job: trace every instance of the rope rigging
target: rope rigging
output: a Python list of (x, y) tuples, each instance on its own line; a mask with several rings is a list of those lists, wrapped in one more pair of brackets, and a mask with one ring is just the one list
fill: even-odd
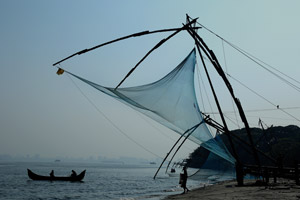
[[(91, 99), (87, 96), (70, 76), (68, 71), (66, 71), (67, 74), (69, 78), (74, 85), (79, 91), (86, 99), (96, 110), (96, 111), (104, 117), (112, 126), (118, 130), (118, 132), (125, 136), (127, 139), (134, 143), (141, 148), (151, 154), (163, 160), (162, 164), (165, 162), (163, 161), (167, 161), (169, 162), (168, 167), (172, 161), (174, 157), (185, 141), (198, 126), (204, 122), (201, 122), (193, 127), (187, 130), (182, 134), (166, 157), (164, 158), (153, 152), (142, 145), (136, 141), (122, 130), (111, 120), (99, 109)], [(173, 149), (181, 139), (184, 135), (184, 139), (183, 141), (178, 147), (176, 151), (170, 160), (168, 159), (167, 158)], [(155, 178), (159, 170), (160, 169), (158, 169), (154, 177), (155, 180)], [(147, 120), (143, 118), (143, 119), (151, 125)], [(191, 151), (191, 149), (185, 146), (184, 147), (190, 149)], [(159, 129), (156, 128), (157, 129), (160, 133)], [(186, 133), (189, 133), (187, 136)], [(169, 139), (174, 140), (172, 139), (168, 137)], [(164, 135), (167, 137), (164, 133), (163, 135)], [(154, 127), (155, 129), (155, 127), (152, 125)]]
[[(271, 111), (275, 111), (279, 109), (277, 108), (271, 108), (269, 109), (259, 109), (245, 110), (245, 112), (260, 112)], [(291, 110), (300, 109), (300, 107), (284, 107), (280, 109), (287, 110)], [(234, 111), (224, 111), (225, 114), (229, 114), (234, 113)], [(206, 112), (206, 114), (220, 114), (217, 112)]]
[[(228, 71), (227, 62), (226, 58), (225, 51), (224, 41), (222, 40), (221, 39), (222, 43), (222, 47), (224, 60), (225, 70), (226, 68), (225, 72), (227, 75)], [(233, 100), (231, 99), (232, 106), (235, 116), (236, 123), (233, 124), (236, 124), (239, 129), (240, 127), (238, 121), (238, 119), (236, 111)]]
[(249, 90), (253, 93), (267, 102), (273, 106), (277, 108), (277, 110), (279, 110), (291, 117), (299, 122), (300, 122), (300, 119), (299, 119), (286, 111), (278, 106), (278, 105), (275, 104), (261, 95), (256, 92), (241, 82), (232, 76), (227, 73), (226, 73), (229, 77), (237, 82)]
[[(297, 91), (300, 92), (300, 87), (294, 84), (271, 70), (266, 67), (268, 67), (276, 71), (286, 77), (299, 84), (300, 84), (300, 82), (288, 75), (282, 72), (274, 67), (251, 54), (237, 46), (222, 37), (211, 30), (209, 29), (205, 26), (197, 21), (196, 22), (196, 23), (209, 32), (217, 37), (221, 39), (223, 48), (223, 53), (225, 64), (226, 70), (227, 68), (227, 64), (225, 56), (225, 52), (223, 42), (227, 43), (230, 46), (245, 56), (270, 73)], [(299, 119), (273, 103), (244, 84), (239, 81), (235, 78), (230, 75), (226, 72), (225, 72), (227, 76), (236, 81), (245, 87), (256, 95), (263, 99), (270, 104), (274, 106), (281, 111), (299, 122), (300, 122), (300, 119)]]
[(68, 76), (71, 81), (79, 91), (86, 99), (97, 111), (100, 114), (115, 128), (123, 135), (129, 140), (134, 143), (138, 146), (146, 151), (151, 154), (159, 158), (163, 159), (162, 157), (151, 151), (145, 147), (140, 144), (123, 131), (111, 120), (93, 103), (91, 99), (87, 97), (87, 96), (80, 88), (75, 82), (69, 75), (67, 72), (67, 74)]
[[(213, 110), (212, 107), (211, 103), (209, 99), (207, 91), (205, 87), (204, 82), (201, 76), (200, 70), (197, 62), (196, 61), (196, 66), (198, 78), (197, 79), (198, 85), (200, 92), (201, 99), (202, 103), (201, 106), (202, 104), (202, 109), (204, 112), (205, 114), (205, 103), (203, 98), (202, 89), (201, 90), (202, 86), (205, 93), (205, 95), (211, 111)], [(212, 132), (210, 125), (208, 128), (209, 128), (210, 132)], [(215, 116), (213, 113), (213, 117), (215, 120)], [(200, 79), (202, 83), (201, 85), (200, 83)]]
[[(151, 123), (146, 117), (147, 116), (145, 116), (138, 112), (134, 110), (135, 113), (139, 115), (142, 119), (155, 129), (157, 131), (163, 135), (170, 140), (174, 142), (176, 141), (176, 140), (167, 135), (162, 131)], [(193, 149), (190, 148), (186, 146), (184, 146), (185, 148), (192, 151)]]
[(274, 67), (251, 54), (237, 46), (220, 36), (202, 24), (197, 21), (196, 23), (209, 32), (219, 38), (233, 48), (251, 60), (267, 71), (287, 84), (291, 87), (295, 89), (296, 91), (300, 92), (300, 87), (296, 85), (269, 69), (268, 68), (268, 67), (276, 71), (284, 76), (297, 83), (300, 84), (300, 82), (288, 75), (282, 72)]
[[(261, 109), (245, 110), (245, 112), (252, 112), (271, 111), (279, 110), (282, 112), (294, 119), (294, 120), (299, 122), (300, 120), (296, 117), (285, 110), (289, 110), (300, 109), (300, 107), (281, 107), (277, 104), (274, 103), (262, 95), (255, 91), (239, 80), (228, 73), (229, 72), (225, 72), (226, 76), (230, 78), (250, 91), (254, 94), (268, 103), (274, 107), (275, 108), (267, 109)], [(229, 120), (239, 128), (240, 128), (239, 121), (237, 118), (235, 107), (233, 105), (233, 111), (223, 111), (223, 113), (227, 119)], [(233, 122), (233, 118), (230, 118), (227, 116), (226, 115), (230, 113), (233, 113), (235, 116), (235, 121), (237, 122)], [(225, 50), (223, 47), (223, 54), (224, 58), (225, 66), (227, 65), (227, 63), (225, 55)], [(220, 113), (216, 112), (205, 112), (205, 110), (202, 111), (207, 114), (212, 114), (212, 115), (216, 114), (218, 115)], [(278, 119), (289, 120), (291, 119), (275, 118), (273, 116), (273, 119)], [(200, 72), (199, 75), (203, 85), (204, 85), (203, 80), (201, 77), (201, 76)], [(208, 58), (204, 57), (205, 60), (208, 60)], [(212, 111), (211, 104), (210, 106), (210, 107)], [(271, 118), (269, 117), (263, 117), (266, 118)], [(226, 66), (226, 71), (227, 71), (227, 67)], [(223, 45), (223, 41), (222, 39), (222, 43)], [(259, 117), (261, 116), (257, 116), (255, 117)], [(209, 99), (208, 102), (210, 103)], [(250, 117), (249, 115), (246, 116)]]

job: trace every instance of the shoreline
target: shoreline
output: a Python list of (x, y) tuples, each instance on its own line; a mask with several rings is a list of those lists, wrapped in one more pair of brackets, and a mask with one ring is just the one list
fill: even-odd
[(185, 194), (181, 194), (171, 195), (162, 199), (166, 200), (196, 200), (200, 199), (211, 200), (230, 200), (234, 199), (241, 200), (239, 199), (248, 200), (256, 199), (267, 200), (271, 200), (276, 199), (280, 200), (284, 199), (291, 200), (300, 200), (300, 186), (295, 184), (294, 180), (279, 179), (276, 184), (270, 182), (267, 186), (263, 185), (259, 185), (255, 184), (255, 180), (245, 180), (244, 183), (245, 186), (238, 187), (235, 180), (225, 181), (202, 187), (192, 190)]

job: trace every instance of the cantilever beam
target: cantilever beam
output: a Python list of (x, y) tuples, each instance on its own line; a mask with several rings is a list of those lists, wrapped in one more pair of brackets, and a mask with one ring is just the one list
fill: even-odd
[[(184, 27), (180, 28), (175, 28), (165, 29), (150, 31), (144, 31), (132, 34), (122, 37), (106, 42), (90, 48), (86, 49), (84, 49), (73, 54), (53, 64), (53, 66), (55, 66), (77, 55), (80, 55), (96, 49), (107, 45), (110, 44), (123, 40), (133, 37), (137, 37), (141, 36), (146, 35), (163, 32), (166, 32), (182, 30), (187, 30), (187, 27)], [(202, 27), (200, 27), (193, 27), (193, 29), (198, 29)]]

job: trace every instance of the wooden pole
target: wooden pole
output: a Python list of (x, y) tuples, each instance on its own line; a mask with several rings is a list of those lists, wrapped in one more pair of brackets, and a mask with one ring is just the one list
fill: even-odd
[(258, 166), (261, 167), (261, 164), (257, 153), (254, 144), (251, 134), (250, 128), (244, 112), (240, 102), (238, 98), (235, 97), (232, 87), (226, 76), (217, 59), (212, 50), (210, 50), (206, 44), (198, 34), (192, 29), (188, 29), (188, 31), (194, 39), (196, 36), (196, 41), (207, 56), (217, 71), (224, 81), (239, 111), (240, 116), (245, 126), (246, 131), (251, 145), (254, 157)]
[(169, 167), (169, 166), (176, 154), (184, 143), (195, 130), (205, 121), (203, 121), (200, 123), (192, 129), (190, 133), (189, 133), (178, 147), (177, 149), (170, 160), (165, 171), (166, 174), (167, 172), (167, 171)]
[[(146, 35), (163, 32), (178, 31), (184, 30), (188, 29), (185, 27), (181, 27), (183, 28), (176, 28), (164, 29), (152, 31), (144, 31), (132, 34), (122, 37), (106, 42), (90, 48), (86, 49), (84, 49), (73, 54), (53, 64), (53, 66), (55, 66), (77, 55), (80, 55), (96, 49), (107, 45), (110, 44), (123, 40), (133, 37), (137, 37), (141, 36)], [(195, 27), (192, 29), (197, 29), (201, 27)]]
[(154, 176), (153, 179), (155, 179), (157, 175), (163, 164), (167, 158), (173, 150), (177, 144), (184, 136), (184, 135), (194, 128), (200, 125), (202, 122), (198, 123), (200, 124), (197, 124), (189, 129), (186, 130), (179, 138), (175, 143), (167, 154), (159, 167)]

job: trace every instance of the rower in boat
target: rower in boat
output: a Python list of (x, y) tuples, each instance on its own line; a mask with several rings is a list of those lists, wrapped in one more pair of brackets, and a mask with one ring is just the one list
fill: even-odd
[(77, 175), (77, 174), (73, 169), (72, 172), (70, 176), (71, 177), (76, 177)]

